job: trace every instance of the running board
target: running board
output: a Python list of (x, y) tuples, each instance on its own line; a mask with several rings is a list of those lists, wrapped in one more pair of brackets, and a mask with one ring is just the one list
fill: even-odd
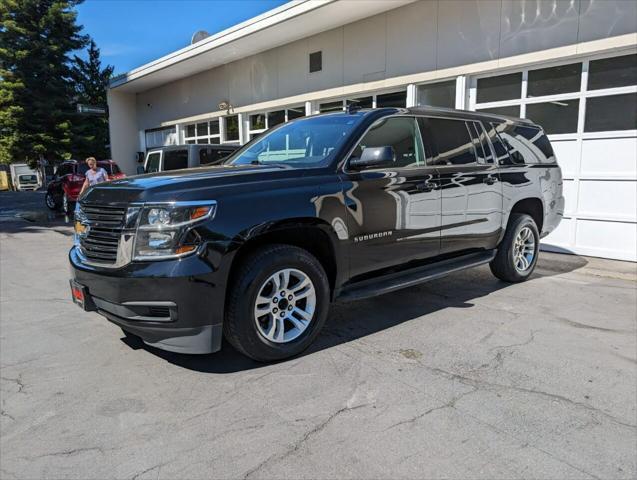
[(496, 249), (483, 252), (473, 253), (465, 255), (400, 272), (389, 274), (379, 277), (361, 281), (347, 286), (342, 289), (337, 299), (341, 301), (350, 301), (363, 299), (392, 292), (401, 289), (409, 287), (445, 276), (451, 273), (489, 263), (496, 256)]

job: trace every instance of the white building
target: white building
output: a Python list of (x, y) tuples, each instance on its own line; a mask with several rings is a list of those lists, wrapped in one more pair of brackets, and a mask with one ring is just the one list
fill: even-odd
[(243, 143), (262, 130), (287, 119), (343, 107), (347, 101), (357, 100), (363, 106), (409, 106), (426, 104), (495, 112), (534, 119), (549, 133), (565, 177), (566, 213), (560, 228), (545, 240), (547, 245), (580, 254), (637, 261), (637, 0), (296, 0), (138, 68), (113, 80), (108, 93), (113, 157), (129, 175), (136, 171), (136, 154), (154, 146), (176, 143)]

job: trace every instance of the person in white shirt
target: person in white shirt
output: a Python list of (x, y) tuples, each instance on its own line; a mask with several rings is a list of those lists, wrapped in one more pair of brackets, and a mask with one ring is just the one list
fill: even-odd
[(89, 167), (85, 175), (85, 181), (80, 192), (79, 196), (81, 196), (84, 192), (87, 189), (91, 186), (104, 182), (108, 181), (108, 175), (105, 169), (97, 166), (97, 160), (93, 157), (89, 157), (85, 160)]

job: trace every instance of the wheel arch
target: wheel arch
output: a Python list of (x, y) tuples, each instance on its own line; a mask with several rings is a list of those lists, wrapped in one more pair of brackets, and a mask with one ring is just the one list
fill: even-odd
[(343, 269), (339, 268), (341, 256), (338, 237), (332, 226), (323, 220), (315, 218), (296, 218), (259, 226), (250, 230), (249, 234), (236, 241), (237, 246), (230, 268), (229, 283), (233, 281), (234, 275), (242, 261), (257, 248), (267, 245), (276, 244), (284, 244), (303, 248), (316, 257), (323, 267), (328, 277), (332, 298), (340, 286)]
[(512, 214), (517, 213), (521, 213), (530, 215), (536, 223), (539, 233), (541, 234), (544, 222), (544, 217), (545, 211), (543, 203), (541, 199), (537, 197), (527, 197), (519, 200), (513, 205), (510, 211), (507, 223), (507, 228), (510, 223)]

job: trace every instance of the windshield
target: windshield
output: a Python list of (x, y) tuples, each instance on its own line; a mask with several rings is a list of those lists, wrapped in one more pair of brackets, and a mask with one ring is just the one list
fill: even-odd
[(315, 167), (328, 165), (331, 160), (331, 155), (342, 143), (351, 131), (358, 123), (363, 116), (338, 114), (304, 118), (288, 123), (265, 133), (256, 140), (230, 157), (227, 163), (234, 165), (280, 163), (297, 167)]

